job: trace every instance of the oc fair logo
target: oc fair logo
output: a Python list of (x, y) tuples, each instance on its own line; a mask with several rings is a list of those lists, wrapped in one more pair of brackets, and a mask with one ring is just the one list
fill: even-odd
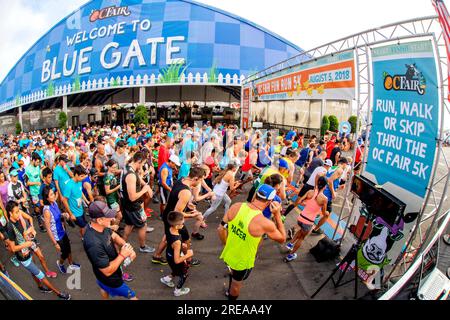
[(118, 6), (112, 6), (110, 7), (104, 8), (99, 10), (95, 10), (91, 13), (90, 18), (90, 22), (95, 22), (98, 20), (102, 20), (113, 17), (119, 16), (123, 16), (128, 17), (131, 13), (128, 8), (128, 6), (116, 7)]
[(385, 72), (383, 73), (384, 79), (384, 88), (389, 91), (391, 90), (398, 91), (409, 91), (416, 92), (420, 95), (424, 95), (426, 87), (426, 80), (422, 73), (417, 67), (415, 63), (413, 64), (405, 64), (406, 70), (405, 75), (396, 75), (392, 76)]

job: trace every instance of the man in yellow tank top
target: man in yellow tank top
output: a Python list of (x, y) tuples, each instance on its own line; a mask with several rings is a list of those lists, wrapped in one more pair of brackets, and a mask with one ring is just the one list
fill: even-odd
[[(254, 198), (251, 203), (237, 203), (230, 207), (229, 211), (225, 213), (224, 217), (218, 229), (219, 236), (225, 247), (220, 257), (228, 266), (230, 270), (230, 280), (229, 287), (226, 293), (227, 297), (231, 300), (237, 300), (244, 280), (246, 280), (254, 266), (256, 255), (261, 238), (265, 234), (273, 240), (282, 244), (285, 242), (286, 236), (285, 228), (281, 219), (281, 204), (273, 201), (277, 191), (272, 187), (263, 183), (257, 190)], [(275, 221), (275, 222), (265, 218), (262, 213), (269, 205)]]

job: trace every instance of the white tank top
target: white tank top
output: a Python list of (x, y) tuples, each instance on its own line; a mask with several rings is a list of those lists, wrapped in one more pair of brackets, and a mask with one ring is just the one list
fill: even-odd
[(229, 182), (228, 184), (222, 177), (222, 179), (220, 183), (215, 185), (213, 191), (216, 195), (218, 197), (223, 197), (226, 192), (227, 192), (229, 186)]

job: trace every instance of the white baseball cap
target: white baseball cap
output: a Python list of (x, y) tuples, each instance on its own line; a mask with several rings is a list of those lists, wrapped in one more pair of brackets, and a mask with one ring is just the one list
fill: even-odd
[(178, 167), (181, 166), (180, 160), (178, 156), (174, 154), (172, 154), (169, 158), (169, 160), (177, 165)]
[(332, 161), (330, 159), (326, 159), (324, 165), (327, 166), (332, 167), (333, 165)]

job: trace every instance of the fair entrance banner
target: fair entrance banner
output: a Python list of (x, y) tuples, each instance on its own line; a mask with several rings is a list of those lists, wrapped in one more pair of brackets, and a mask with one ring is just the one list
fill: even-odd
[(432, 40), (417, 41), (371, 48), (373, 89), (372, 100), (372, 125), (370, 136), (367, 165), (363, 174), (368, 179), (406, 204), (406, 209), (393, 219), (395, 223), (389, 223), (378, 216), (372, 221), (373, 231), (358, 253), (358, 266), (363, 272), (375, 267), (380, 268), (394, 264), (401, 253), (412, 230), (427, 192), (434, 166), (440, 117), (439, 83), (437, 73), (437, 60)]

